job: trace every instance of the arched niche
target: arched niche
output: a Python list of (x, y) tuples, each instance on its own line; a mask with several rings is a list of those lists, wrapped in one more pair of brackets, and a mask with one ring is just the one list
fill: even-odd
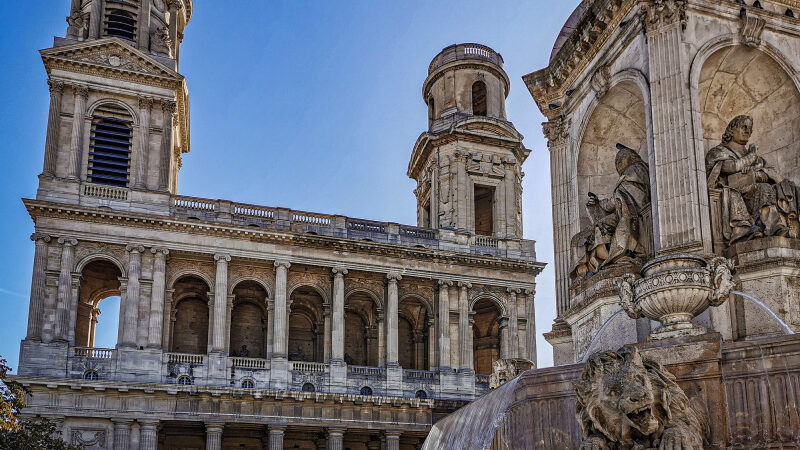
[(230, 344), (229, 354), (235, 356), (259, 358), (266, 358), (267, 348), (267, 319), (266, 305), (267, 293), (259, 282), (251, 280), (245, 280), (236, 284), (232, 291), (234, 296), (230, 321)]
[(739, 115), (750, 115), (754, 121), (753, 133), (750, 142), (758, 146), (758, 152), (779, 176), (800, 182), (800, 94), (793, 80), (777, 61), (763, 51), (742, 45), (737, 45), (718, 50), (705, 60), (700, 72), (698, 92), (704, 148), (706, 152), (718, 144), (730, 120)]
[(619, 178), (615, 165), (615, 158), (617, 153), (616, 144), (620, 143), (637, 151), (644, 161), (648, 163), (647, 127), (644, 97), (640, 88), (635, 82), (627, 80), (615, 85), (597, 102), (584, 128), (578, 152), (577, 163), (577, 189), (580, 223), (581, 229), (591, 223), (584, 207), (589, 191), (601, 198), (608, 198), (612, 193)]

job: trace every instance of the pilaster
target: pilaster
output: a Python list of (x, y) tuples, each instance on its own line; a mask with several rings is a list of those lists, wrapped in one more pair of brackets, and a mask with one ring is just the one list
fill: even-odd
[(57, 303), (54, 339), (58, 341), (68, 341), (70, 314), (69, 307), (72, 303), (72, 269), (74, 265), (75, 246), (77, 245), (77, 240), (73, 238), (62, 237), (58, 239), (58, 243), (62, 246), (62, 250), (58, 283)]
[(58, 154), (58, 149), (60, 137), (61, 114), (64, 82), (50, 78), (47, 82), (49, 87), (50, 95), (50, 105), (48, 119), (46, 139), (43, 171), (42, 175), (46, 177), (54, 177), (56, 174), (56, 166)]
[(472, 287), (471, 283), (458, 282), (459, 292), (459, 296), (458, 300), (459, 310), (459, 331), (460, 367), (460, 371), (474, 371), (472, 360), (472, 347), (471, 342), (472, 328), (470, 327), (468, 290)]
[(122, 328), (122, 338), (117, 347), (131, 348), (135, 347), (138, 322), (138, 307), (140, 292), (141, 262), (141, 255), (144, 251), (144, 247), (140, 245), (128, 245), (126, 248), (129, 254), (127, 289), (122, 299), (120, 325)]
[(80, 165), (82, 161), (81, 157), (83, 153), (83, 130), (86, 112), (89, 87), (85, 85), (77, 84), (72, 86), (74, 97), (74, 106), (72, 128), (70, 141), (69, 156), (67, 167), (67, 178), (71, 180), (78, 180), (80, 175)]
[(438, 281), (439, 293), (438, 315), (439, 347), (439, 368), (440, 372), (451, 372), (450, 357), (449, 312), (449, 288), (453, 285), (453, 281), (441, 280)]
[(510, 341), (508, 347), (508, 358), (518, 358), (519, 354), (519, 347), (521, 343), (518, 340), (519, 331), (518, 326), (518, 320), (517, 297), (521, 291), (518, 289), (507, 288), (508, 295), (509, 326)]
[(170, 177), (172, 170), (173, 127), (175, 110), (177, 105), (175, 101), (169, 100), (161, 100), (163, 117), (162, 130), (162, 139), (160, 153), (158, 190), (163, 191), (168, 191), (170, 184)]
[(165, 248), (152, 248), (151, 251), (154, 255), (153, 272), (153, 280), (151, 296), (148, 339), (147, 344), (149, 348), (161, 348), (162, 344), (162, 335), (164, 312), (164, 306), (166, 282), (166, 260), (169, 250)]
[(48, 245), (51, 240), (49, 235), (41, 233), (33, 233), (30, 238), (35, 242), (35, 249), (28, 320), (27, 333), (26, 340), (42, 341), (42, 336), (44, 313), (44, 307), (46, 292), (45, 287), (48, 252)]
[(573, 201), (569, 176), (572, 161), (569, 149), (569, 131), (570, 123), (559, 116), (543, 124), (543, 132), (548, 141), (548, 147), (550, 151), (550, 165), (552, 188), (552, 213), (554, 232), (554, 239), (557, 316), (559, 316), (569, 308), (569, 292), (570, 252), (569, 244), (573, 234), (571, 222)]
[[(150, 140), (150, 118), (152, 107), (154, 102), (152, 97), (139, 96), (138, 101), (140, 112), (140, 125), (139, 127), (141, 135), (139, 150), (137, 155), (135, 155), (135, 174), (133, 187), (139, 189), (144, 189), (147, 187), (148, 161), (150, 150), (149, 146)], [(139, 33), (143, 35), (149, 33)]]

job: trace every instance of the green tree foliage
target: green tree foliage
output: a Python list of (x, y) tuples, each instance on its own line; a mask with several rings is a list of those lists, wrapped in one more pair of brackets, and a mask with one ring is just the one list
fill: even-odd
[(6, 360), (0, 357), (0, 450), (22, 449), (51, 450), (81, 450), (81, 448), (67, 444), (57, 436), (57, 426), (51, 421), (43, 418), (29, 419), (20, 417), (20, 412), (25, 406), (25, 397), (30, 394), (25, 387), (8, 376), (9, 368)]

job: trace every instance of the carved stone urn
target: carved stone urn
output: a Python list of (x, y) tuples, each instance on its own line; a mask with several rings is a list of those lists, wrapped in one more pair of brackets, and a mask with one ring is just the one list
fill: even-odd
[(620, 305), (630, 317), (636, 319), (644, 317), (661, 322), (661, 326), (650, 335), (648, 339), (655, 340), (683, 336), (699, 335), (706, 332), (705, 328), (692, 322), (692, 319), (711, 306), (719, 306), (727, 299), (734, 285), (732, 281), (733, 262), (721, 257), (715, 257), (709, 262), (697, 255), (689, 254), (675, 254), (658, 257), (648, 262), (642, 268), (642, 278), (638, 280), (630, 273), (623, 275), (619, 284)]

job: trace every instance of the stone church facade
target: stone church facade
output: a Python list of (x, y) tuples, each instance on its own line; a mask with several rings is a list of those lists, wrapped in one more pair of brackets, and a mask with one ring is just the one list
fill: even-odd
[[(719, 256), (733, 261), (735, 289), (758, 298), (794, 331), (800, 330), (800, 226), (797, 219), (800, 172), (800, 58), (800, 3), (791, 0), (595, 0), (580, 2), (558, 36), (548, 67), (522, 77), (537, 104), (548, 120), (544, 125), (551, 158), (551, 165), (558, 317), (546, 337), (553, 346), (555, 364), (580, 362), (601, 326), (609, 326), (590, 350), (615, 349), (624, 344), (644, 341), (658, 323), (619, 314), (621, 289), (647, 273), (670, 257), (687, 253), (710, 261)], [(718, 332), (726, 342), (783, 333), (778, 322), (753, 302), (735, 294), (731, 300), (696, 317), (693, 324)], [(658, 279), (667, 284), (687, 281), (666, 277)]]
[[(182, 158), (190, 152), (189, 92), (179, 69), (181, 41), (193, 11), (192, 0), (72, 0), (66, 36), (55, 38), (53, 47), (41, 51), (51, 95), (44, 162), (36, 197), (23, 201), (35, 225), (35, 251), (27, 334), (21, 345), (19, 379), (33, 394), (24, 414), (57, 420), (65, 440), (94, 449), (282, 449), (418, 449), (434, 422), (487, 390), (493, 362), (499, 358), (536, 360), (534, 313), (535, 278), (545, 265), (536, 261), (534, 242), (522, 239), (521, 166), (530, 153), (506, 115), (504, 103), (510, 84), (500, 55), (488, 47), (470, 43), (448, 47), (433, 59), (424, 86), (424, 99), (430, 108), (428, 128), (415, 144), (407, 175), (417, 181), (418, 225), (413, 226), (178, 195), (177, 188)], [(95, 348), (95, 331), (105, 303), (120, 300), (117, 347)]]

